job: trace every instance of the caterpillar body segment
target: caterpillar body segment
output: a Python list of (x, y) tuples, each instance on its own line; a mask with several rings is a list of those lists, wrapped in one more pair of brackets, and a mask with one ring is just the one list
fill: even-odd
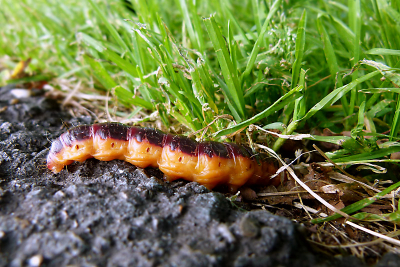
[(183, 136), (167, 134), (155, 129), (138, 127), (130, 127), (117, 123), (102, 123), (75, 127), (64, 133), (52, 143), (47, 159), (47, 167), (56, 174), (65, 167), (75, 161), (84, 161), (89, 158), (95, 158), (106, 162), (115, 159), (124, 160), (141, 168), (152, 167), (158, 167), (165, 175), (168, 180), (184, 179), (190, 181), (195, 181), (211, 189), (217, 185), (226, 184), (232, 189), (236, 189), (246, 184), (251, 185), (256, 184), (261, 185), (276, 184), (280, 182), (279, 178), (270, 180), (270, 176), (276, 173), (278, 166), (276, 161), (266, 158), (257, 161), (250, 148), (230, 143), (221, 143), (209, 141), (205, 142), (199, 142)]

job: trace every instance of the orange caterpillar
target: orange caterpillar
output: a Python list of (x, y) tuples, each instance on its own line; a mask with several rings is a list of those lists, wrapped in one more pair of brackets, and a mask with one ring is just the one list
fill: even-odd
[(152, 167), (157, 167), (164, 173), (167, 180), (172, 181), (181, 178), (190, 181), (195, 181), (211, 189), (217, 185), (224, 184), (228, 185), (233, 191), (244, 185), (265, 185), (272, 184), (276, 185), (280, 182), (280, 178), (270, 179), (271, 175), (275, 174), (278, 169), (276, 161), (266, 158), (257, 161), (250, 148), (232, 143), (204, 142), (199, 142), (183, 136), (167, 134), (151, 128), (131, 127), (117, 123), (105, 123), (99, 124), (78, 126), (69, 130), (53, 142), (47, 158), (47, 167), (56, 174), (65, 167), (75, 161), (84, 161), (89, 158), (95, 158), (99, 160), (106, 161), (117, 159), (124, 160), (141, 168)]

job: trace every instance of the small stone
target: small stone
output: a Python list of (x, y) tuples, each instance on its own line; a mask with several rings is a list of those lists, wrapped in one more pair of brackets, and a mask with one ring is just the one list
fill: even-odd
[(231, 232), (226, 224), (221, 224), (218, 226), (218, 230), (221, 235), (230, 243), (231, 243), (235, 242), (235, 238), (233, 234)]
[(259, 223), (255, 220), (251, 218), (247, 217), (243, 217), (240, 223), (240, 226), (241, 234), (246, 237), (255, 237), (259, 235), (260, 231)]
[(43, 256), (39, 254), (37, 255), (36, 255), (32, 257), (28, 260), (28, 265), (33, 267), (40, 266), (42, 264), (43, 260)]

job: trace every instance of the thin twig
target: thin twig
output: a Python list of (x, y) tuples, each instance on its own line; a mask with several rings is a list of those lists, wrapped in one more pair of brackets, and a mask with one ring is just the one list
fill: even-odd
[[(268, 196), (276, 196), (289, 195), (302, 193), (306, 193), (309, 191), (290, 191), (288, 192), (283, 192), (267, 193), (258, 193), (257, 196), (263, 196), (261, 197)], [(318, 192), (318, 190), (313, 190), (314, 192)]]
[(382, 234), (378, 233), (366, 228), (352, 222), (348, 221), (345, 222), (345, 223), (358, 229), (383, 239), (395, 245), (400, 246), (400, 241)]
[(274, 135), (280, 138), (286, 139), (297, 140), (301, 140), (305, 138), (312, 138), (314, 137), (310, 134), (303, 134), (289, 135), (285, 135), (270, 131), (267, 130), (263, 128), (256, 125), (250, 125), (249, 128), (251, 131), (251, 128), (255, 128), (259, 130), (263, 131), (269, 134)]

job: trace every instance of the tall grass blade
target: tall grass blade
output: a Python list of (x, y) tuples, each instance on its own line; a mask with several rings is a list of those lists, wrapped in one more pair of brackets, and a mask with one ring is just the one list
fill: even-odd
[(240, 121), (244, 119), (246, 112), (244, 106), (243, 92), (234, 68), (227, 49), (225, 41), (213, 16), (208, 17), (210, 18), (205, 18), (204, 21), (215, 51), (216, 51), (219, 63), (228, 89), (225, 93), (229, 97), (233, 107), (240, 118)]
[(249, 57), (249, 61), (248, 62), (245, 70), (241, 78), (242, 81), (248, 76), (253, 68), (256, 58), (263, 42), (263, 39), (268, 27), (270, 21), (272, 17), (277, 11), (281, 3), (281, 0), (275, 0), (271, 7), (262, 27), (260, 32), (259, 33), (257, 40), (253, 47), (252, 51)]
[(307, 19), (307, 15), (306, 10), (304, 10), (300, 19), (297, 32), (295, 56), (295, 62), (293, 63), (291, 88), (293, 88), (297, 85), (300, 74), (301, 64), (302, 64), (305, 47), (305, 40), (306, 42), (305, 33), (306, 23)]

